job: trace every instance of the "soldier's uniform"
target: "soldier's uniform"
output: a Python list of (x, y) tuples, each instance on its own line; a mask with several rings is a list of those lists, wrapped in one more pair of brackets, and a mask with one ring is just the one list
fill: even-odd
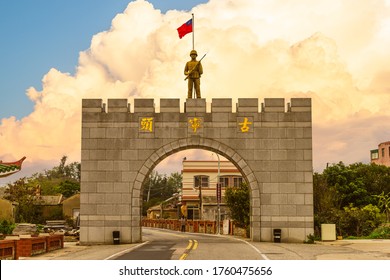
[(193, 86), (195, 89), (196, 97), (201, 99), (200, 84), (200, 78), (203, 73), (203, 69), (200, 60), (199, 63), (196, 59), (197, 55), (197, 53), (194, 49), (190, 53), (191, 59), (192, 60), (187, 62), (184, 70), (184, 74), (187, 75), (189, 74), (188, 79), (188, 98), (192, 98), (192, 94)]

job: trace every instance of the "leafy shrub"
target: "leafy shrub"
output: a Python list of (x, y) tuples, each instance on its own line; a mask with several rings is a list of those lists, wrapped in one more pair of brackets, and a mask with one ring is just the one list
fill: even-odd
[(12, 232), (16, 225), (14, 223), (7, 220), (2, 220), (0, 223), (0, 233), (5, 234), (12, 234)]
[(249, 227), (250, 223), (250, 219), (249, 215), (250, 211), (250, 206), (249, 197), (250, 199), (249, 187), (244, 183), (237, 187), (227, 187), (225, 191), (225, 195), (226, 203), (231, 213), (231, 216), (238, 226), (245, 228)]
[(369, 236), (370, 239), (390, 239), (390, 226), (389, 224), (387, 225), (383, 225), (375, 229)]
[(309, 234), (304, 242), (306, 244), (314, 244), (316, 240), (319, 240), (319, 238), (312, 234)]
[(44, 227), (45, 226), (41, 224), (37, 224), (37, 231), (38, 233), (43, 232)]
[(360, 237), (367, 236), (378, 226), (383, 222), (383, 214), (381, 214), (379, 208), (370, 204), (365, 206), (361, 208), (352, 206), (352, 204), (348, 207), (344, 207), (344, 211), (339, 211), (339, 218), (336, 223), (338, 228), (340, 232), (345, 234), (339, 234), (346, 236), (353, 236)]

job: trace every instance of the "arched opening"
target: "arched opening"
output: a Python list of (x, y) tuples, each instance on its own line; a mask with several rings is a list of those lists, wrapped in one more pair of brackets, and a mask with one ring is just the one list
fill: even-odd
[[(133, 200), (138, 198), (138, 203), (132, 203), (132, 213), (140, 213), (137, 215), (132, 215), (132, 222), (140, 225), (142, 220), (142, 188), (148, 177), (155, 167), (162, 161), (168, 157), (176, 153), (190, 149), (199, 149), (209, 151), (221, 155), (233, 164), (242, 175), (243, 180), (245, 180), (249, 187), (250, 191), (250, 235), (252, 240), (256, 241), (260, 241), (260, 194), (259, 185), (251, 169), (242, 157), (229, 147), (217, 141), (210, 139), (188, 139), (181, 139), (163, 146), (150, 155), (143, 165), (137, 175), (132, 194)], [(141, 241), (142, 239), (141, 227), (137, 227), (138, 232), (133, 232), (133, 240)], [(202, 177), (198, 179), (202, 180)], [(202, 181), (199, 182), (201, 185)]]
[[(225, 199), (225, 191), (227, 187), (239, 187), (244, 181), (242, 175), (232, 163), (222, 156), (215, 153), (200, 149), (187, 149), (169, 156), (159, 163), (144, 183), (143, 190), (143, 207), (142, 211), (144, 222), (146, 218), (150, 222), (143, 225), (150, 225), (152, 219), (156, 225), (162, 219), (171, 219), (172, 221), (166, 221), (165, 227), (169, 223), (173, 223), (177, 224), (172, 228), (178, 228), (177, 221), (175, 223), (174, 219), (178, 220), (183, 216), (190, 221), (200, 220), (216, 222), (231, 219), (231, 213)], [(213, 224), (213, 232), (217, 231)], [(247, 202), (249, 206), (249, 197)], [(228, 231), (225, 227), (225, 232)]]

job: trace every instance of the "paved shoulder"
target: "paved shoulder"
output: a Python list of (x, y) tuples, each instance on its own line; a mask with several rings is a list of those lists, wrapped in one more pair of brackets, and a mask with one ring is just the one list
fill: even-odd
[(79, 245), (75, 242), (64, 242), (64, 248), (52, 251), (48, 253), (38, 255), (30, 257), (21, 257), (20, 259), (46, 260), (102, 260), (107, 259), (115, 255), (119, 255), (126, 252), (131, 250), (135, 247), (141, 244), (131, 244), (109, 245), (103, 245), (83, 246)]

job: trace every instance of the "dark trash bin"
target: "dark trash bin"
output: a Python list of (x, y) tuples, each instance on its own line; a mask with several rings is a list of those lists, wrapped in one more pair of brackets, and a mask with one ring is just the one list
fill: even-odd
[(118, 231), (113, 231), (113, 243), (116, 245), (120, 244), (120, 232)]
[(280, 243), (281, 241), (281, 229), (275, 229), (273, 230), (274, 242), (276, 243)]

